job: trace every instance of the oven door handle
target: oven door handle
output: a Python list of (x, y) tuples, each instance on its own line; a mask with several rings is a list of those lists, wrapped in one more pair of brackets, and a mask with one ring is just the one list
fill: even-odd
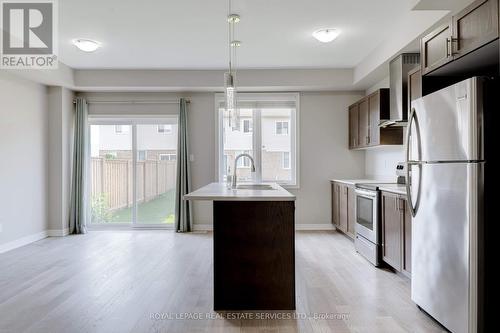
[(356, 195), (357, 195), (370, 198), (375, 198), (377, 196), (376, 192), (362, 190), (360, 189), (355, 189), (355, 191)]

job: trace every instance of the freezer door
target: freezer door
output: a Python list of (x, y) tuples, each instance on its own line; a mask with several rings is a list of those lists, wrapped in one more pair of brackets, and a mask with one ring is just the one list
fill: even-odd
[(412, 139), (410, 156), (412, 160), (417, 160), (417, 148), (421, 150), (420, 160), (429, 162), (444, 161), (474, 161), (483, 159), (483, 141), (482, 92), (483, 78), (472, 78), (431, 94), (412, 102), (412, 111), (414, 111), (414, 119), (410, 119), (410, 133), (420, 133), (420, 147), (416, 146), (417, 141)]
[(475, 332), (477, 313), (477, 266), (477, 240), (478, 213), (480, 205), (480, 197), (483, 163), (448, 163), (446, 164), (423, 164), (416, 176), (412, 177), (412, 188), (420, 187), (419, 207), (412, 222), (412, 274), (411, 293), (413, 301), (452, 332), (456, 333)]

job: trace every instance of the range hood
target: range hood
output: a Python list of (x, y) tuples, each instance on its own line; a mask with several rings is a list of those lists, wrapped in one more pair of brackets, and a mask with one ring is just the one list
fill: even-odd
[(407, 125), (408, 113), (408, 94), (407, 90), (408, 82), (408, 73), (413, 69), (420, 64), (420, 53), (403, 53), (390, 62), (390, 119), (381, 120), (379, 127), (402, 127)]

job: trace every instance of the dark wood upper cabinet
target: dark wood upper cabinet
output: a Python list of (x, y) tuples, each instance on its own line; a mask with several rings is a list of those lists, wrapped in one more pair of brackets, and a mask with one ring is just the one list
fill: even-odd
[(369, 113), (368, 98), (365, 98), (359, 102), (359, 122), (358, 129), (359, 145), (357, 146), (363, 147), (368, 146), (370, 140), (369, 135), (369, 130), (370, 122)]
[(403, 145), (403, 128), (379, 128), (380, 121), (390, 119), (389, 89), (385, 88), (377, 91), (362, 99), (349, 107), (349, 149), (355, 149), (364, 148), (381, 145)]
[(380, 115), (381, 105), (380, 106), (381, 97), (380, 90), (379, 92), (372, 94), (368, 97), (369, 113), (369, 140), (368, 145), (372, 146), (380, 144), (380, 133), (379, 124), (381, 119)]
[(420, 67), (418, 67), (408, 73), (408, 110), (411, 111), (411, 102), (421, 97), (422, 97), (422, 77)]
[(402, 223), (401, 225), (402, 215), (400, 208), (400, 197), (396, 194), (384, 192), (382, 194), (382, 206), (381, 204), (382, 212), (382, 256), (384, 261), (395, 269), (401, 272), (402, 266)]
[[(452, 75), (471, 74), (467, 71), (484, 69), (477, 62), (483, 63), (483, 67), (492, 66), (492, 61), (496, 62), (498, 55), (491, 51), (492, 42), (499, 38), (499, 0), (476, 0), (460, 12), (452, 17), (450, 22), (433, 31), (421, 39), (421, 68), (423, 77), (435, 71), (437, 71), (432, 75), (437, 74), (441, 76)], [(475, 59), (464, 61), (458, 60), (473, 51)], [(492, 46), (496, 49), (498, 46)], [(484, 47), (487, 45), (491, 47)]]
[(452, 25), (451, 22), (438, 28), (421, 39), (421, 63), (422, 73), (425, 74), (429, 73), (436, 69), (453, 60), (452, 52), (450, 48), (452, 35)]
[(358, 136), (359, 111), (359, 106), (357, 103), (352, 105), (349, 108), (349, 149), (353, 149), (357, 147), (359, 143)]
[(480, 0), (475, 2), (453, 17), (453, 27), (452, 52), (455, 58), (460, 57), (498, 38), (499, 34), (498, 0)]

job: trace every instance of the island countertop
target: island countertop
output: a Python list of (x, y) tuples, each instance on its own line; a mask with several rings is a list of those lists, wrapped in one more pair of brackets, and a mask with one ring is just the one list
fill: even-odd
[(219, 201), (295, 201), (296, 197), (279, 185), (275, 183), (266, 183), (272, 186), (272, 189), (228, 189), (226, 183), (211, 183), (205, 186), (183, 196), (185, 200), (196, 200)]

